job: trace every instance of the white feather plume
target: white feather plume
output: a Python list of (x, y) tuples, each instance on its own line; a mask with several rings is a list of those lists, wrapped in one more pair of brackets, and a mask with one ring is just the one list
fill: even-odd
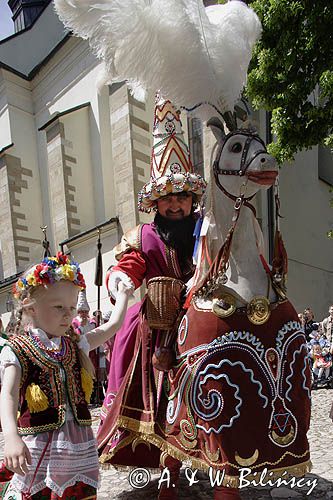
[(253, 46), (261, 32), (260, 22), (256, 14), (241, 1), (235, 0), (223, 5), (212, 6), (205, 9), (201, 0), (54, 0), (55, 8), (62, 22), (76, 34), (88, 40), (96, 55), (105, 61), (109, 82), (123, 80), (127, 80), (135, 96), (142, 98), (148, 88), (156, 92), (158, 88), (165, 98), (169, 98), (179, 105), (190, 107), (208, 100), (222, 111), (231, 110), (238, 99), (245, 83)]

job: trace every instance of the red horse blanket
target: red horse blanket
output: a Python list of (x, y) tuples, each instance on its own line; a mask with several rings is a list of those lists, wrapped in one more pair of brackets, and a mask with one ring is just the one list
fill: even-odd
[(178, 344), (179, 354), (177, 367), (169, 372), (169, 400), (167, 410), (166, 440), (168, 453), (181, 460), (190, 460), (194, 468), (206, 469), (210, 467), (224, 471), (230, 485), (236, 486), (240, 468), (249, 468), (254, 477), (266, 468), (280, 476), (285, 470), (294, 475), (301, 475), (310, 469), (308, 440), (306, 436), (310, 420), (310, 371), (304, 334), (298, 321), (297, 313), (288, 301), (277, 304), (268, 321), (262, 325), (252, 325), (243, 311), (237, 311), (231, 316), (223, 320), (210, 312), (199, 311), (192, 305), (183, 319), (178, 332)]

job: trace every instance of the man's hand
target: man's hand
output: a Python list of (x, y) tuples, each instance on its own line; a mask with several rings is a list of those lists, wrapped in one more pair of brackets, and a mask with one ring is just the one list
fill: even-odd
[(118, 284), (118, 294), (122, 294), (121, 293), (125, 294), (129, 296), (133, 294), (134, 288), (133, 286), (129, 286), (129, 284), (124, 282), (125, 281), (120, 280)]
[(29, 451), (22, 439), (19, 435), (15, 435), (5, 438), (4, 455), (4, 461), (6, 468), (20, 475), (24, 475), (28, 473), (28, 469), (27, 465), (31, 465), (31, 456)]
[(108, 289), (113, 298), (116, 299), (118, 294), (119, 288), (120, 283), (124, 284), (127, 288), (131, 290), (131, 293), (133, 293), (135, 288), (134, 284), (130, 278), (124, 273), (120, 271), (114, 271), (116, 272), (111, 272), (108, 284)]

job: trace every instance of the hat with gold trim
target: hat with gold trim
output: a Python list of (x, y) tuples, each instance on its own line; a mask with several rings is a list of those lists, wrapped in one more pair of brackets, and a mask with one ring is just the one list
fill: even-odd
[(138, 196), (138, 207), (140, 211), (149, 212), (156, 204), (156, 200), (171, 193), (178, 193), (184, 191), (195, 193), (200, 198), (204, 192), (206, 187), (206, 183), (202, 176), (194, 172), (193, 166), (191, 162), (188, 147), (184, 140), (184, 134), (180, 117), (180, 113), (169, 100), (166, 101), (158, 96), (154, 113), (153, 136), (153, 144), (151, 158), (151, 176), (149, 182), (144, 185)]

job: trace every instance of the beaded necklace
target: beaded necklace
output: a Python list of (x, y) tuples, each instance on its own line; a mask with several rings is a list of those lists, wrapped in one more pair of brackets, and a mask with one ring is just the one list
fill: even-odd
[(48, 356), (57, 361), (58, 361), (62, 360), (65, 354), (66, 348), (66, 344), (62, 336), (60, 339), (60, 344), (59, 348), (48, 347), (41, 341), (39, 337), (35, 336), (32, 332), (30, 332), (30, 336), (34, 344), (42, 351)]

